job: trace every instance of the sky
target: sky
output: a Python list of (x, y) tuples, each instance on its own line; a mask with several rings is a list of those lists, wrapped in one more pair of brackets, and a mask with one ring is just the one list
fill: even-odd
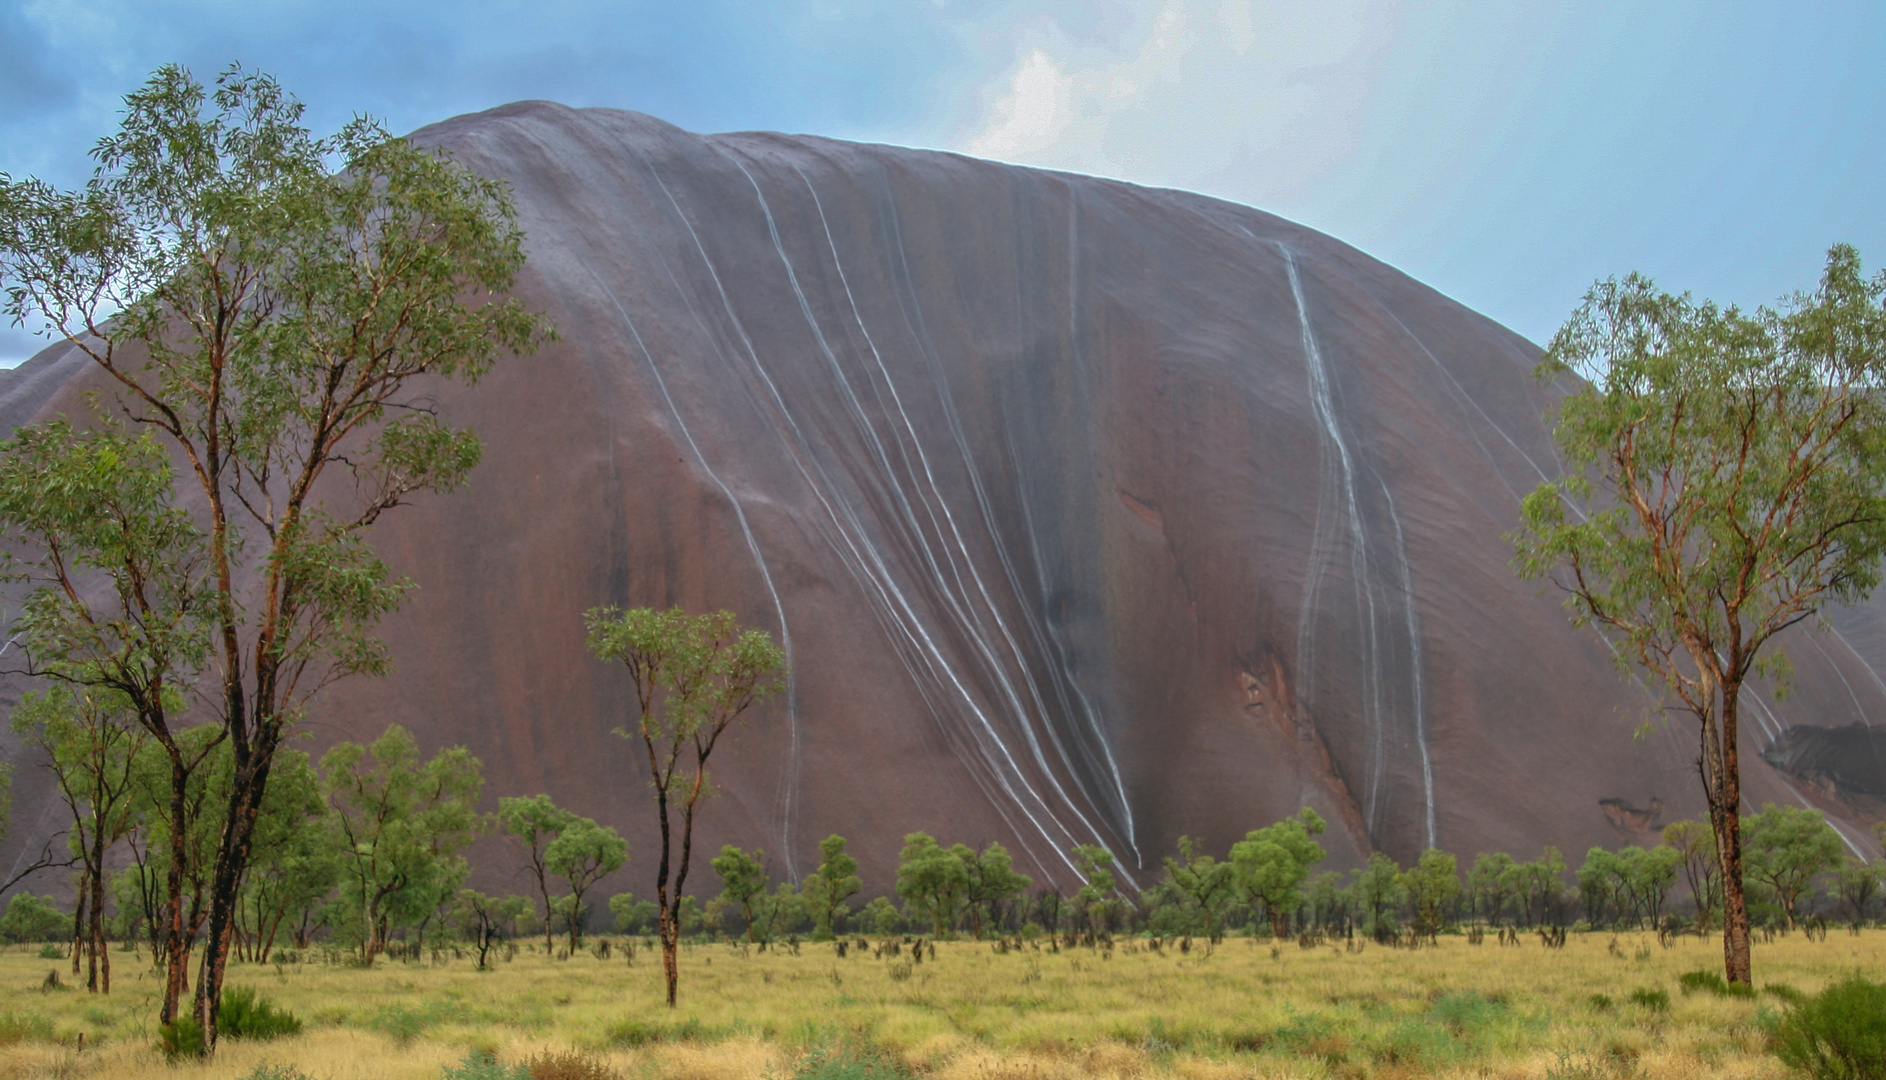
[[(307, 104), (309, 124), (322, 134), (365, 112), (399, 132), (526, 97), (646, 112), (695, 131), (775, 130), (940, 149), (1195, 191), (1259, 207), (1333, 234), (1543, 344), (1596, 279), (1639, 270), (1667, 289), (1749, 306), (1813, 287), (1829, 244), (1852, 241), (1872, 266), (1886, 261), (1886, 3), (1420, 0), (474, 0), (0, 0), (0, 172), (76, 187), (90, 172), (89, 147), (114, 126), (122, 99), (162, 63), (181, 62), (206, 81), (233, 61), (272, 74)], [(43, 344), (22, 329), (0, 327), (0, 366), (18, 363)]]

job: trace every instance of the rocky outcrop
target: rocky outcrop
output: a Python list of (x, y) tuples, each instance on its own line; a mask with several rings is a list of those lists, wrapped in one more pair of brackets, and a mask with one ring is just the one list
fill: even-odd
[[(791, 684), (717, 758), (725, 794), (705, 812), (699, 844), (762, 846), (781, 875), (804, 874), (828, 832), (846, 835), (881, 889), (906, 831), (1014, 848), (1024, 871), (1068, 884), (1068, 847), (1098, 841), (1143, 885), (1182, 833), (1217, 848), (1308, 803), (1328, 818), (1337, 867), (1381, 849), (1406, 862), (1431, 844), (1462, 854), (1618, 843), (1601, 800), (1623, 791), (1664, 793), (1667, 820), (1699, 813), (1692, 735), (1678, 719), (1633, 742), (1658, 703), (1617, 674), (1602, 640), (1571, 627), (1550, 590), (1514, 579), (1505, 542), (1522, 495), (1558, 468), (1544, 418), (1556, 391), (1533, 378), (1538, 349), (1504, 328), (1332, 238), (1257, 210), (1198, 196), (921, 151), (770, 134), (694, 135), (639, 114), (522, 102), (417, 133), (514, 186), (532, 254), (519, 292), (555, 319), (563, 341), (470, 389), (440, 387), (439, 407), (483, 434), (488, 453), (467, 488), (385, 518), (375, 544), (420, 590), (384, 628), (398, 668), (389, 679), (336, 686), (309, 722), (315, 746), (405, 723), (429, 746), (465, 742), (484, 760), (493, 794), (543, 792), (627, 831), (635, 853), (619, 887), (645, 891), (653, 863), (647, 790), (630, 747), (616, 735), (629, 687), (583, 651), (581, 612), (601, 603), (727, 607), (776, 635), (793, 660)], [(1867, 610), (1851, 615), (1852, 636), (1803, 634), (1796, 644), (1797, 692), (1784, 703), (1759, 699), (1748, 732), (1762, 742), (1792, 723), (1849, 723), (1886, 707)], [(75, 407), (85, 368), (54, 349), (0, 382), (0, 418), (13, 423)], [(1788, 798), (1791, 776), (1752, 763), (1751, 800)]]

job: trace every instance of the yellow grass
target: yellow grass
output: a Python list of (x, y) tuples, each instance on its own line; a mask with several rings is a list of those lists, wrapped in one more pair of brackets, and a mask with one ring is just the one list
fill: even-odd
[[(943, 943), (934, 961), (837, 955), (828, 943), (760, 954), (724, 944), (683, 949), (680, 1008), (662, 1006), (659, 956), (643, 947), (631, 966), (621, 954), (558, 961), (533, 948), (483, 974), (466, 958), (357, 968), (319, 963), (233, 969), (231, 984), (251, 986), (307, 1022), (303, 1035), (270, 1043), (227, 1042), (215, 1061), (172, 1067), (154, 1050), (157, 983), (132, 954), (114, 953), (118, 984), (110, 997), (40, 987), (53, 968), (69, 983), (68, 965), (17, 947), (0, 954), (0, 1032), (7, 1017), (49, 1020), (55, 1039), (0, 1045), (0, 1076), (235, 1080), (266, 1059), (326, 1080), (431, 1080), (475, 1050), (513, 1062), (548, 1049), (589, 1050), (626, 1078), (790, 1077), (813, 1046), (873, 1047), (916, 1074), (941, 1080), (1057, 1080), (1064, 1077), (1406, 1077), (1575, 1078), (1782, 1077), (1782, 1067), (1765, 1052), (1757, 1012), (1782, 1006), (1772, 993), (1749, 1000), (1679, 992), (1680, 973), (1721, 967), (1718, 943), (1689, 936), (1664, 949), (1649, 935), (1575, 935), (1564, 950), (1545, 950), (1534, 936), (1518, 949), (1445, 936), (1438, 947), (1406, 952), (1370, 944), (1357, 952), (1237, 939), (1186, 953), (1125, 941), (1113, 950), (996, 952), (989, 943)], [(1808, 993), (1856, 969), (1876, 977), (1886, 969), (1886, 931), (1832, 932), (1820, 943), (1795, 935), (1755, 946), (1756, 984), (1783, 983)], [(1668, 993), (1667, 1012), (1627, 1000), (1639, 988)]]

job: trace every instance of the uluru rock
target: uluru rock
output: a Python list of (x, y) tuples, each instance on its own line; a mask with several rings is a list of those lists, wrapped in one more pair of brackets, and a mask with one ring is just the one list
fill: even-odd
[[(518, 292), (554, 319), (562, 341), (467, 388), (440, 386), (439, 408), (485, 438), (486, 458), (465, 489), (386, 516), (373, 543), (419, 590), (383, 627), (397, 672), (333, 687), (308, 723), (312, 749), (406, 724), (428, 749), (463, 742), (485, 762), (489, 796), (543, 792), (628, 834), (632, 863), (612, 884), (646, 893), (655, 864), (652, 802), (634, 748), (611, 730), (630, 716), (629, 684), (583, 650), (582, 612), (598, 604), (728, 608), (785, 644), (793, 675), (715, 757), (723, 794), (704, 810), (696, 854), (728, 841), (765, 849), (779, 875), (803, 876), (827, 833), (847, 835), (873, 890), (886, 890), (905, 833), (1012, 848), (1025, 872), (1068, 885), (1073, 844), (1102, 843), (1143, 887), (1183, 833), (1219, 852), (1245, 832), (1312, 805), (1330, 821), (1331, 866), (1352, 866), (1379, 849), (1406, 863), (1431, 845), (1462, 855), (1646, 842), (1661, 822), (1702, 812), (1692, 727), (1618, 672), (1602, 639), (1572, 627), (1551, 590), (1514, 578), (1507, 542), (1521, 496), (1557, 470), (1534, 344), (1330, 237), (1257, 210), (1197, 195), (930, 152), (773, 134), (695, 135), (635, 113), (527, 102), (444, 122), (414, 136), (513, 186), (531, 254)], [(1795, 693), (1756, 696), (1746, 734), (1757, 751), (1789, 727), (1864, 724), (1886, 705), (1886, 636), (1871, 604), (1794, 638)], [(56, 346), (0, 381), (0, 425), (74, 411), (90, 377), (83, 360)], [(1749, 754), (1743, 757), (1750, 803), (1814, 801), (1865, 851), (1868, 813)], [(4, 862), (44, 831), (44, 781), (24, 770)], [(479, 870), (494, 886), (509, 880), (509, 856), (489, 848)], [(698, 859), (694, 891), (714, 889)]]

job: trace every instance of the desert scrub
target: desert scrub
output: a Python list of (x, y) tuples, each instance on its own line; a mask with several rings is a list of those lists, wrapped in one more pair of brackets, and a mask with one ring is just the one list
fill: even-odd
[[(77, 990), (41, 995), (45, 965), (26, 947), (0, 953), (0, 1014), (15, 1016), (16, 1041), (0, 1046), (0, 1077), (53, 1076), (83, 1033), (90, 1076), (129, 1080), (234, 1080), (264, 1060), (322, 1080), (438, 1080), (475, 1050), (507, 1066), (549, 1052), (583, 1051), (623, 1077), (788, 1078), (814, 1047), (849, 1039), (925, 1080), (1151, 1075), (1200, 1080), (1214, 1077), (1479, 1076), (1542, 1079), (1557, 1049), (1582, 1048), (1619, 1077), (1781, 1077), (1759, 1009), (1779, 1019), (1788, 1003), (1767, 992), (1754, 999), (1679, 990), (1681, 975), (1720, 963), (1719, 942), (1687, 936), (1664, 948), (1647, 934), (1651, 959), (1636, 960), (1641, 942), (1623, 934), (1618, 958), (1606, 950), (1610, 934), (1570, 934), (1565, 948), (1545, 949), (1531, 936), (1518, 948), (1475, 947), (1455, 936), (1420, 950), (1291, 946), (1273, 961), (1265, 942), (1231, 938), (1207, 954), (1120, 940), (1110, 961), (1085, 947), (993, 950), (987, 942), (943, 942), (901, 982), (889, 970), (910, 957), (850, 948), (842, 959), (828, 943), (746, 954), (727, 944), (684, 947), (679, 1008), (665, 1008), (658, 964), (583, 954), (566, 961), (523, 949), (496, 974), (477, 972), (470, 957), (389, 961), (367, 969), (322, 961), (316, 950), (299, 966), (234, 965), (229, 980), (304, 1020), (302, 1033), (267, 1041), (224, 1039), (213, 1062), (165, 1066), (158, 1050), (156, 982), (127, 975), (109, 998)], [(1850, 971), (1886, 971), (1886, 930), (1810, 941), (1799, 933), (1756, 945), (1757, 979), (1814, 995)], [(1626, 999), (1635, 988), (1668, 994), (1669, 1011), (1654, 1013)]]
[(1800, 1000), (1774, 1026), (1773, 1039), (1777, 1055), (1787, 1064), (1815, 1080), (1859, 1080), (1886, 1077), (1886, 986), (1855, 974), (1827, 988), (1814, 997)]

